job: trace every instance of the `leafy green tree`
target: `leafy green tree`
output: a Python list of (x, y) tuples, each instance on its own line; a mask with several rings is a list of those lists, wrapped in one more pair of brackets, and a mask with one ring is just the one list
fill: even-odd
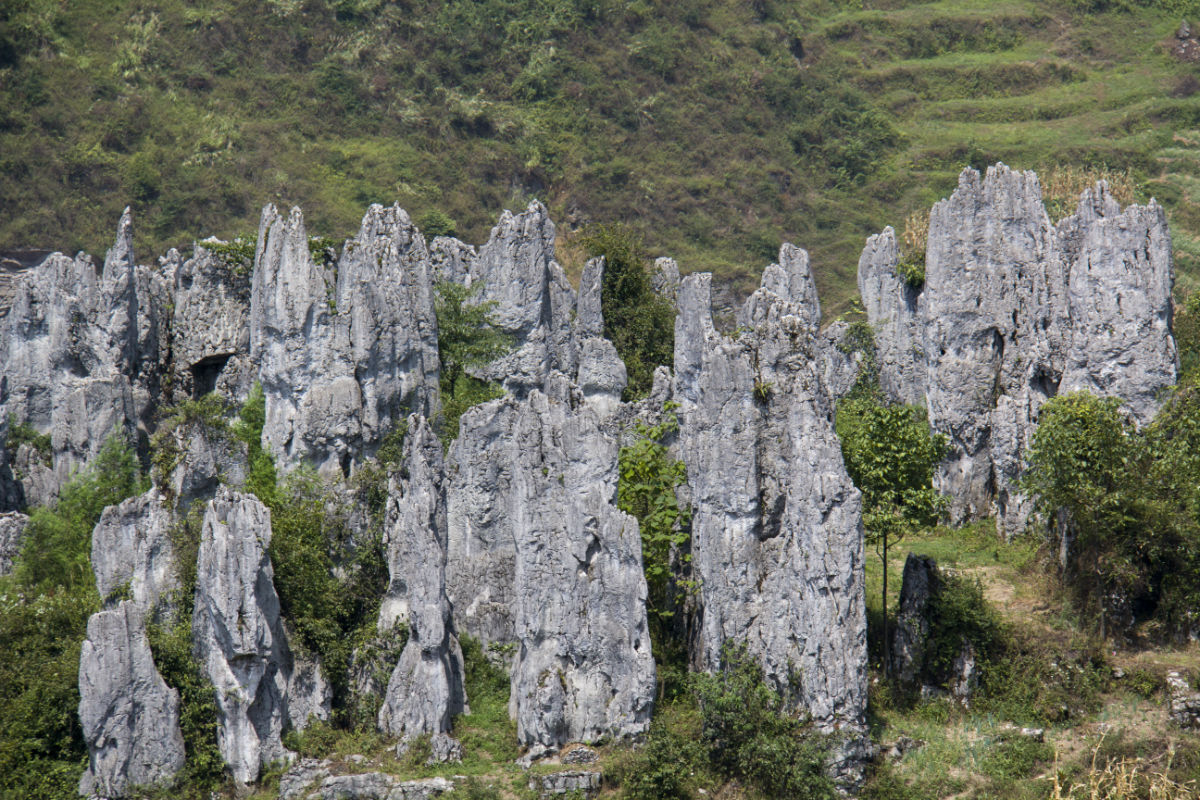
[(887, 634), (888, 551), (909, 533), (937, 522), (948, 501), (932, 487), (933, 472), (948, 450), (945, 435), (932, 433), (923, 410), (915, 406), (885, 405), (876, 391), (869, 389), (848, 395), (838, 405), (835, 427), (841, 442), (843, 457), (849, 475), (862, 494), (864, 531), (867, 542), (875, 545), (883, 566), (884, 659), (885, 669), (890, 669), (890, 646)]
[(580, 241), (591, 256), (603, 256), (605, 260), (601, 297), (605, 336), (612, 341), (627, 368), (628, 383), (625, 393), (626, 401), (643, 397), (652, 389), (654, 368), (673, 363), (674, 337), (674, 311), (669, 303), (654, 291), (647, 265), (648, 259), (640, 236), (624, 225), (598, 225), (586, 230)]
[(435, 286), (435, 312), (438, 324), (438, 343), (441, 366), (440, 385), (442, 412), (438, 425), (440, 438), (446, 446), (457, 437), (460, 416), (470, 407), (502, 395), (501, 386), (470, 375), (470, 370), (484, 366), (509, 351), (512, 345), (509, 337), (493, 325), (490, 316), (495, 305), (494, 301), (472, 302), (481, 287), (478, 283), (468, 287), (444, 280)]
[(667, 440), (679, 430), (678, 420), (674, 412), (677, 404), (667, 403), (660, 422), (653, 426), (638, 422), (635, 426), (636, 439), (619, 451), (618, 507), (638, 519), (641, 537), (643, 565), (648, 587), (647, 609), (649, 617), (653, 648), (658, 664), (659, 695), (662, 700), (669, 687), (681, 687), (687, 671), (687, 642), (679, 636), (673, 619), (685, 593), (693, 588), (692, 582), (680, 576), (678, 566), (685, 565), (691, 556), (686, 549), (690, 536), (690, 510), (679, 506), (676, 489), (687, 482), (686, 464), (670, 456)]

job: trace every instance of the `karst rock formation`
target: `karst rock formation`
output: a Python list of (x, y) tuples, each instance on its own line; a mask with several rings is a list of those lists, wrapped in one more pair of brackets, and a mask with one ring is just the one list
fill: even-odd
[[(964, 170), (956, 191), (932, 209), (923, 285), (911, 287), (897, 271), (901, 255), (891, 228), (869, 240), (859, 265), (859, 287), (874, 336), (874, 359), (848, 346), (846, 321), (824, 327), (807, 253), (786, 243), (728, 332), (714, 322), (711, 278), (659, 258), (652, 284), (676, 309), (674, 364), (659, 368), (650, 398), (625, 403), (626, 367), (606, 335), (601, 300), (605, 260), (588, 261), (576, 289), (555, 259), (556, 230), (542, 204), (504, 215), (479, 248), (442, 236), (429, 243), (400, 207), (370, 206), (358, 231), (339, 248), (310, 237), (300, 210), (264, 209), (252, 260), (244, 246), (207, 239), (186, 259), (173, 250), (148, 267), (134, 260), (133, 217), (127, 210), (104, 262), (55, 254), (22, 276), (0, 322), (0, 436), (20, 444), (0, 451), (0, 569), (10, 569), (27, 526), (22, 510), (51, 502), (73, 472), (94, 459), (109, 436), (125, 437), (148, 467), (161, 410), (211, 392), (240, 404), (260, 385), (266, 412), (259, 444), (281, 475), (311, 467), (328, 486), (348, 486), (400, 424), (408, 431), (387, 488), (384, 528), (390, 582), (380, 608), (380, 632), (403, 626), (408, 638), (389, 663), (376, 724), (400, 743), (429, 734), (435, 759), (459, 757), (453, 719), (470, 710), (460, 640), (471, 637), (505, 663), (510, 681), (509, 708), (526, 761), (578, 743), (633, 739), (647, 733), (657, 693), (638, 520), (618, 508), (618, 459), (636, 420), (679, 419), (669, 450), (687, 466), (679, 499), (690, 508), (692, 667), (718, 671), (729, 646), (744, 648), (791, 709), (834, 738), (832, 771), (850, 788), (866, 757), (866, 634), (861, 500), (844, 467), (833, 421), (837, 402), (874, 363), (882, 390), (897, 401), (922, 405), (952, 447), (936, 478), (959, 519), (994, 513), (1006, 534), (1021, 529), (1030, 512), (1017, 482), (1041, 404), (1056, 394), (1081, 389), (1121, 398), (1134, 421), (1146, 423), (1178, 370), (1171, 325), (1172, 250), (1163, 212), (1155, 203), (1121, 209), (1102, 183), (1082, 195), (1077, 213), (1055, 224), (1046, 215), (1036, 177), (997, 165), (985, 174)], [(156, 668), (153, 631), (190, 629), (191, 651), (217, 702), (219, 753), (238, 782), (253, 782), (271, 762), (292, 760), (283, 733), (330, 715), (330, 676), (290, 635), (273, 582), (271, 511), (246, 489), (248, 446), (222, 429), (194, 421), (169, 432), (176, 458), (152, 473), (156, 487), (105, 512), (93, 535), (92, 565), (104, 606), (90, 620), (81, 658), (79, 715), (91, 757), (80, 792), (115, 799), (140, 786), (168, 783), (184, 764), (179, 694)], [(435, 433), (440, 410), (437, 282), (469, 286), (468, 303), (485, 303), (513, 349), (473, 373), (502, 387), (501, 395), (466, 411), (447, 450)], [(185, 524), (199, 539), (186, 566), (173, 534)]]

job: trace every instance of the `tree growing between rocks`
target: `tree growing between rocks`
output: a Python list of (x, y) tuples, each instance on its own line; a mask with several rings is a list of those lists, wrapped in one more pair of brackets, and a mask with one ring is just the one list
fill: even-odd
[(947, 438), (931, 431), (923, 409), (907, 405), (887, 405), (873, 384), (860, 383), (837, 407), (835, 429), (840, 439), (847, 472), (862, 494), (864, 533), (868, 544), (874, 544), (882, 562), (882, 606), (884, 618), (884, 668), (890, 672), (890, 647), (888, 631), (888, 551), (910, 533), (936, 523), (949, 502), (932, 487), (932, 480), (936, 466), (947, 453)]
[(438, 325), (438, 348), (441, 367), (439, 382), (442, 411), (436, 427), (445, 447), (458, 436), (460, 416), (469, 408), (500, 396), (503, 392), (500, 386), (474, 376), (470, 370), (482, 367), (508, 352), (512, 347), (511, 339), (491, 323), (491, 313), (496, 303), (492, 301), (473, 302), (483, 285), (477, 283), (469, 287), (449, 281), (441, 281), (435, 287), (435, 313)]

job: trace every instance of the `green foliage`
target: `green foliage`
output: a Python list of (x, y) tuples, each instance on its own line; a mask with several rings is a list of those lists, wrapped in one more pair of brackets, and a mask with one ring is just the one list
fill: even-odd
[(51, 437), (47, 434), (40, 434), (31, 424), (18, 422), (15, 414), (9, 413), (7, 436), (4, 446), (14, 456), (22, 444), (29, 444), (39, 455), (46, 466), (52, 466), (52, 446)]
[(925, 284), (925, 270), (924, 253), (905, 255), (897, 264), (897, 273), (910, 288), (919, 289)]
[(466, 634), (460, 634), (460, 645), (463, 653), (464, 675), (464, 687), (472, 713), (456, 717), (453, 728), (464, 747), (467, 759), (483, 754), (495, 761), (513, 760), (520, 755), (515, 722), (507, 716), (510, 691), (510, 681), (506, 671), (491, 660), (478, 641)]
[(680, 507), (675, 490), (687, 482), (686, 464), (670, 456), (667, 440), (678, 432), (677, 404), (669, 403), (664, 407), (661, 422), (652, 426), (641, 422), (635, 423), (636, 440), (619, 451), (618, 507), (638, 519), (641, 534), (643, 563), (649, 589), (648, 612), (666, 619), (672, 616), (679, 601), (677, 593), (681, 587), (672, 564), (673, 555), (686, 565), (691, 556), (683, 550), (690, 538), (690, 510)]
[(273, 459), (270, 454), (262, 448), (261, 440), (263, 428), (265, 424), (265, 397), (261, 385), (256, 381), (239, 413), (239, 417), (232, 427), (233, 436), (247, 445), (247, 473), (244, 487), (246, 491), (251, 492), (265, 504), (271, 506), (275, 503), (277, 478)]
[(96, 459), (63, 487), (56, 505), (32, 510), (25, 541), (13, 574), (0, 580), (0, 647), (6, 656), (0, 659), (0, 702), (6, 710), (0, 716), (0, 795), (45, 800), (77, 797), (77, 784), (87, 757), (77, 717), (79, 659), (88, 617), (101, 607), (90, 565), (91, 532), (103, 509), (143, 490), (136, 459), (123, 437), (115, 434), (107, 439)]
[(671, 457), (668, 446), (670, 439), (678, 432), (677, 403), (667, 402), (658, 425), (634, 424), (636, 439), (619, 450), (618, 507), (638, 520), (642, 544), (642, 560), (648, 588), (647, 604), (653, 649), (657, 661), (660, 698), (683, 691), (687, 673), (687, 647), (678, 620), (673, 619), (683, 603), (686, 593), (695, 589), (694, 582), (685, 576), (690, 556), (687, 547), (690, 541), (690, 509), (680, 507), (675, 490), (687, 481), (686, 464)]
[(166, 684), (180, 692), (180, 726), (187, 756), (183, 771), (176, 777), (172, 796), (201, 799), (209, 796), (224, 780), (224, 763), (217, 745), (218, 717), (215, 689), (204, 673), (192, 650), (192, 609), (193, 593), (184, 589), (174, 598), (178, 608), (173, 612), (177, 620), (174, 624), (148, 624), (147, 633), (156, 668)]
[(626, 401), (645, 397), (652, 387), (655, 367), (673, 364), (674, 336), (674, 308), (653, 290), (647, 257), (641, 237), (626, 225), (596, 225), (584, 231), (579, 241), (591, 257), (603, 256), (605, 260), (601, 291), (601, 305), (604, 318), (604, 334), (613, 343), (627, 370), (628, 384), (624, 394)]
[(269, 550), (282, 611), (294, 629), (299, 643), (318, 654), (334, 693), (334, 703), (341, 709), (350, 705), (347, 669), (355, 648), (373, 629), (388, 580), (381, 531), (374, 531), (363, 541), (352, 541), (345, 510), (339, 505), (333, 492), (310, 467), (298, 467), (276, 489), (270, 506), (272, 515), (272, 538)]
[(698, 715), (695, 724), (684, 726), (672, 726), (660, 716), (652, 722), (645, 746), (631, 758), (620, 764), (607, 776), (621, 787), (621, 797), (625, 800), (691, 800), (694, 796), (697, 770), (703, 770), (708, 754), (699, 739), (700, 730)]
[(1029, 737), (1014, 735), (1003, 738), (986, 751), (979, 766), (982, 773), (998, 781), (1011, 781), (1030, 776), (1035, 768), (1054, 759), (1054, 751), (1052, 746)]
[(975, 651), (977, 662), (993, 662), (999, 654), (1005, 642), (1004, 626), (998, 614), (985, 600), (982, 586), (978, 581), (943, 572), (941, 589), (932, 597), (928, 617), (931, 622), (929, 634), (926, 640), (926, 668), (943, 680), (951, 673), (954, 661), (962, 651), (964, 643), (969, 643)]
[(257, 241), (255, 237), (239, 236), (228, 242), (223, 242), (212, 240), (201, 242), (199, 246), (213, 254), (223, 266), (236, 276), (243, 277), (249, 276), (253, 268), (256, 255)]
[(453, 237), (457, 235), (457, 226), (453, 219), (445, 213), (436, 209), (431, 209), (420, 216), (417, 221), (417, 225), (424, 235), (427, 241), (431, 242), (435, 237), (442, 236)]
[(74, 588), (92, 586), (94, 579), (90, 566), (91, 532), (104, 508), (144, 491), (145, 487), (134, 452), (120, 434), (114, 433), (107, 438), (93, 462), (63, 487), (53, 508), (37, 508), (31, 513), (25, 541), (14, 573), (18, 584), (38, 593), (53, 592), (59, 587)]
[(197, 399), (186, 399), (174, 405), (160, 410), (158, 426), (150, 441), (152, 472), (161, 483), (175, 470), (184, 453), (177, 440), (177, 431), (195, 426), (201, 426), (209, 436), (228, 436), (230, 427), (227, 418), (230, 411), (228, 402), (214, 392)]
[(836, 431), (841, 441), (843, 456), (848, 473), (863, 495), (864, 527), (868, 541), (893, 543), (914, 529), (935, 524), (947, 502), (932, 486), (933, 472), (946, 453), (947, 441), (945, 435), (931, 433), (923, 410), (915, 406), (885, 406), (874, 393), (847, 396), (839, 403), (836, 418)]
[(761, 668), (744, 649), (727, 643), (723, 655), (722, 669), (714, 675), (698, 674), (693, 678), (693, 690), (701, 712), (702, 723), (700, 739), (715, 770), (744, 782), (764, 798), (784, 797), (833, 798), (839, 796), (825, 771), (828, 742), (803, 721), (792, 716), (781, 698), (763, 680)]
[(438, 323), (438, 343), (441, 366), (440, 387), (442, 410), (437, 424), (439, 435), (446, 446), (457, 437), (460, 416), (470, 407), (503, 395), (503, 390), (496, 384), (487, 382), (472, 375), (470, 371), (484, 366), (511, 350), (511, 339), (493, 325), (490, 316), (495, 303), (472, 301), (483, 285), (476, 283), (469, 288), (450, 281), (442, 281), (435, 286), (435, 311)]
[(322, 267), (336, 266), (338, 257), (338, 241), (332, 237), (322, 236), (310, 236), (308, 242), (310, 256), (315, 264)]

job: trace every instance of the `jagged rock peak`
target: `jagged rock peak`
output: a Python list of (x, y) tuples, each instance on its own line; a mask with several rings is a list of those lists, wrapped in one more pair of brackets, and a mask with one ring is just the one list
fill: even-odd
[(270, 511), (255, 498), (223, 487), (209, 503), (204, 517), (197, 567), (197, 585), (192, 623), (195, 651), (205, 674), (216, 690), (219, 724), (217, 745), (234, 779), (242, 784), (257, 780), (262, 765), (291, 757), (279, 738), (286, 724), (303, 729), (310, 713), (326, 718), (329, 710), (329, 690), (319, 675), (298, 668), (283, 629), (268, 551), (271, 538)]
[[(408, 420), (404, 459), (406, 478), (390, 480), (387, 516), (386, 541), (390, 577), (389, 597), (402, 602), (410, 637), (393, 672), (379, 714), (380, 729), (406, 740), (428, 733), (444, 740), (451, 730), (452, 717), (468, 710), (463, 685), (463, 661), (446, 592), (446, 515), (441, 444), (424, 417), (413, 414)], [(386, 600), (381, 612), (380, 628), (394, 625), (396, 610), (388, 610)]]
[(712, 325), (710, 275), (689, 275), (681, 284), (675, 332), (675, 399), (680, 405), (679, 451), (687, 467), (692, 509), (692, 571), (701, 588), (702, 624), (694, 660), (700, 668), (718, 669), (726, 643), (743, 644), (762, 665), (767, 680), (795, 709), (809, 712), (821, 730), (842, 732), (836, 771), (853, 785), (864, 735), (866, 692), (866, 637), (860, 495), (846, 474), (832, 421), (833, 403), (822, 379), (810, 301), (804, 279), (807, 267), (796, 254), (787, 254), (793, 270), (785, 287), (780, 284), (786, 270), (770, 270), (763, 282), (787, 294), (763, 287), (748, 299), (740, 317), (747, 326), (735, 340), (719, 334)]
[(534, 389), (524, 401), (510, 396), (478, 406), (462, 416), (460, 437), (451, 447), (448, 469), (448, 587), (458, 627), (487, 642), (519, 645), (511, 677), (510, 715), (517, 719), (519, 740), (536, 755), (570, 742), (636, 735), (647, 728), (654, 695), (654, 674), (645, 609), (646, 590), (636, 521), (616, 509), (617, 442), (596, 412), (563, 376), (551, 376), (545, 393)]
[(151, 489), (146, 493), (105, 509), (93, 531), (91, 553), (91, 561), (99, 594), (103, 599), (126, 587), (131, 599), (143, 609), (151, 610), (171, 591), (178, 588), (178, 566), (170, 534), (171, 516), (164, 497), (158, 489)]
[(954, 193), (931, 210), (924, 285), (912, 287), (897, 275), (898, 253), (890, 230), (869, 240), (860, 260), (859, 283), (869, 320), (875, 328), (881, 387), (896, 400), (926, 405), (932, 426), (950, 437), (951, 453), (939, 472), (938, 486), (951, 495), (954, 521), (993, 513), (1008, 536), (1022, 530), (1031, 508), (1018, 487), (1023, 460), (1042, 403), (1057, 394), (1079, 389), (1122, 398), (1135, 419), (1144, 424), (1155, 414), (1159, 392), (1176, 381), (1177, 356), (1170, 328), (1171, 250), (1165, 215), (1156, 203), (1121, 210), (1104, 183), (1082, 193), (1078, 212), (1053, 226), (1046, 213), (1036, 175), (997, 164), (982, 175), (971, 169), (964, 170)]

